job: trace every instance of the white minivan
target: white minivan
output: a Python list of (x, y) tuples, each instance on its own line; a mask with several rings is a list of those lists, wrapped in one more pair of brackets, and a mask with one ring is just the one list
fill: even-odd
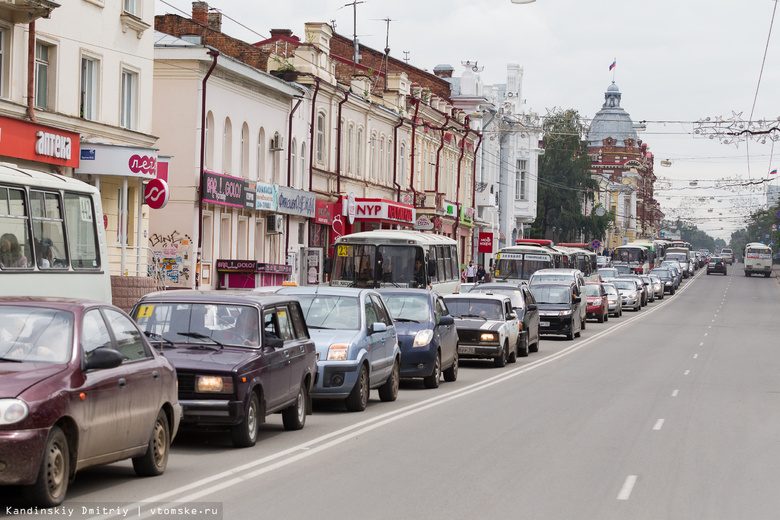
[(762, 274), (766, 277), (770, 277), (772, 270), (772, 252), (771, 248), (761, 243), (748, 243), (745, 248), (744, 256), (745, 270), (745, 276), (749, 277), (753, 274)]
[(725, 260), (723, 261), (729, 264), (729, 265), (733, 265), (734, 259), (734, 257), (733, 250), (729, 248), (723, 248), (721, 251), (720, 256)]

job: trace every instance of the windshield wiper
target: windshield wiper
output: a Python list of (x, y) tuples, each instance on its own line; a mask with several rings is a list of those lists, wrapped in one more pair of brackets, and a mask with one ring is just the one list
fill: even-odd
[(393, 321), (398, 322), (406, 322), (421, 323), (420, 321), (406, 318), (393, 318)]
[(487, 318), (483, 316), (476, 315), (470, 314), (459, 315), (460, 318), (480, 318), (486, 321), (487, 321)]
[[(221, 348), (224, 348), (225, 345), (209, 336), (196, 332), (177, 332), (178, 335), (199, 339), (209, 340), (213, 343), (217, 345)], [(204, 345), (196, 345), (198, 346), (188, 347), (189, 348), (203, 348)]]
[(155, 333), (150, 331), (143, 331), (148, 338), (152, 338), (160, 340), (161, 348), (164, 348), (163, 343), (164, 343), (173, 348), (177, 348), (174, 342), (160, 334)]
[(22, 360), (18, 359), (15, 359), (0, 357), (0, 362), (9, 362), (22, 363)]

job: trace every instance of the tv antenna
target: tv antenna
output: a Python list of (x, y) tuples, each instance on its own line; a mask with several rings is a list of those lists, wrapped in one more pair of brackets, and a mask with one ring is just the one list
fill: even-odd
[(353, 77), (356, 73), (356, 66), (360, 58), (359, 51), (359, 43), (357, 38), (356, 27), (356, 8), (358, 4), (365, 3), (365, 0), (354, 0), (353, 2), (343, 5), (342, 8), (352, 6), (353, 8), (353, 41), (354, 45), (353, 56)]

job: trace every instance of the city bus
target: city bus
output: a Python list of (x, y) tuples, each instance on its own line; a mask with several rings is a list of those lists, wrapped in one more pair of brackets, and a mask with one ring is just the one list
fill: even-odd
[(430, 287), (442, 294), (459, 292), (461, 281), (461, 272), (456, 241), (446, 236), (409, 230), (375, 230), (356, 233), (339, 237), (333, 245), (332, 258), (326, 268), (330, 275), (330, 286), (371, 288), (392, 287)]
[(766, 277), (770, 277), (772, 270), (772, 252), (771, 248), (764, 244), (760, 243), (748, 243), (745, 248), (744, 253), (744, 266), (745, 276), (749, 277), (753, 274), (762, 274)]
[(516, 239), (516, 245), (535, 247), (542, 249), (552, 257), (553, 261), (553, 268), (569, 268), (569, 258), (565, 253), (555, 247), (555, 245), (552, 240), (542, 239)]
[(613, 263), (622, 263), (628, 265), (632, 273), (637, 274), (648, 274), (650, 269), (650, 252), (644, 245), (629, 244), (620, 246), (614, 249), (611, 255)]
[(568, 267), (580, 270), (587, 281), (598, 281), (598, 274), (597, 255), (595, 252), (585, 249), (587, 244), (564, 243), (554, 246), (563, 252), (568, 258)]
[(502, 248), (496, 255), (494, 281), (528, 281), (536, 270), (556, 267), (554, 261), (553, 253), (545, 247), (535, 244), (523, 244)]
[(645, 247), (650, 254), (649, 261), (651, 268), (659, 267), (665, 255), (666, 247), (666, 242), (659, 240), (639, 240), (629, 243), (632, 245), (637, 245)]
[(56, 174), (18, 168), (0, 163), (0, 284), (2, 296), (37, 296), (85, 298), (111, 303), (111, 285), (100, 195), (98, 189), (76, 179)]

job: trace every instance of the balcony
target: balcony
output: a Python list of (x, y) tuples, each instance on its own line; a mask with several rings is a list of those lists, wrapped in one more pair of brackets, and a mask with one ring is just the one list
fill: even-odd
[(29, 23), (39, 18), (49, 18), (52, 11), (61, 5), (49, 0), (0, 0), (0, 19), (8, 20), (15, 24), (24, 24)]

